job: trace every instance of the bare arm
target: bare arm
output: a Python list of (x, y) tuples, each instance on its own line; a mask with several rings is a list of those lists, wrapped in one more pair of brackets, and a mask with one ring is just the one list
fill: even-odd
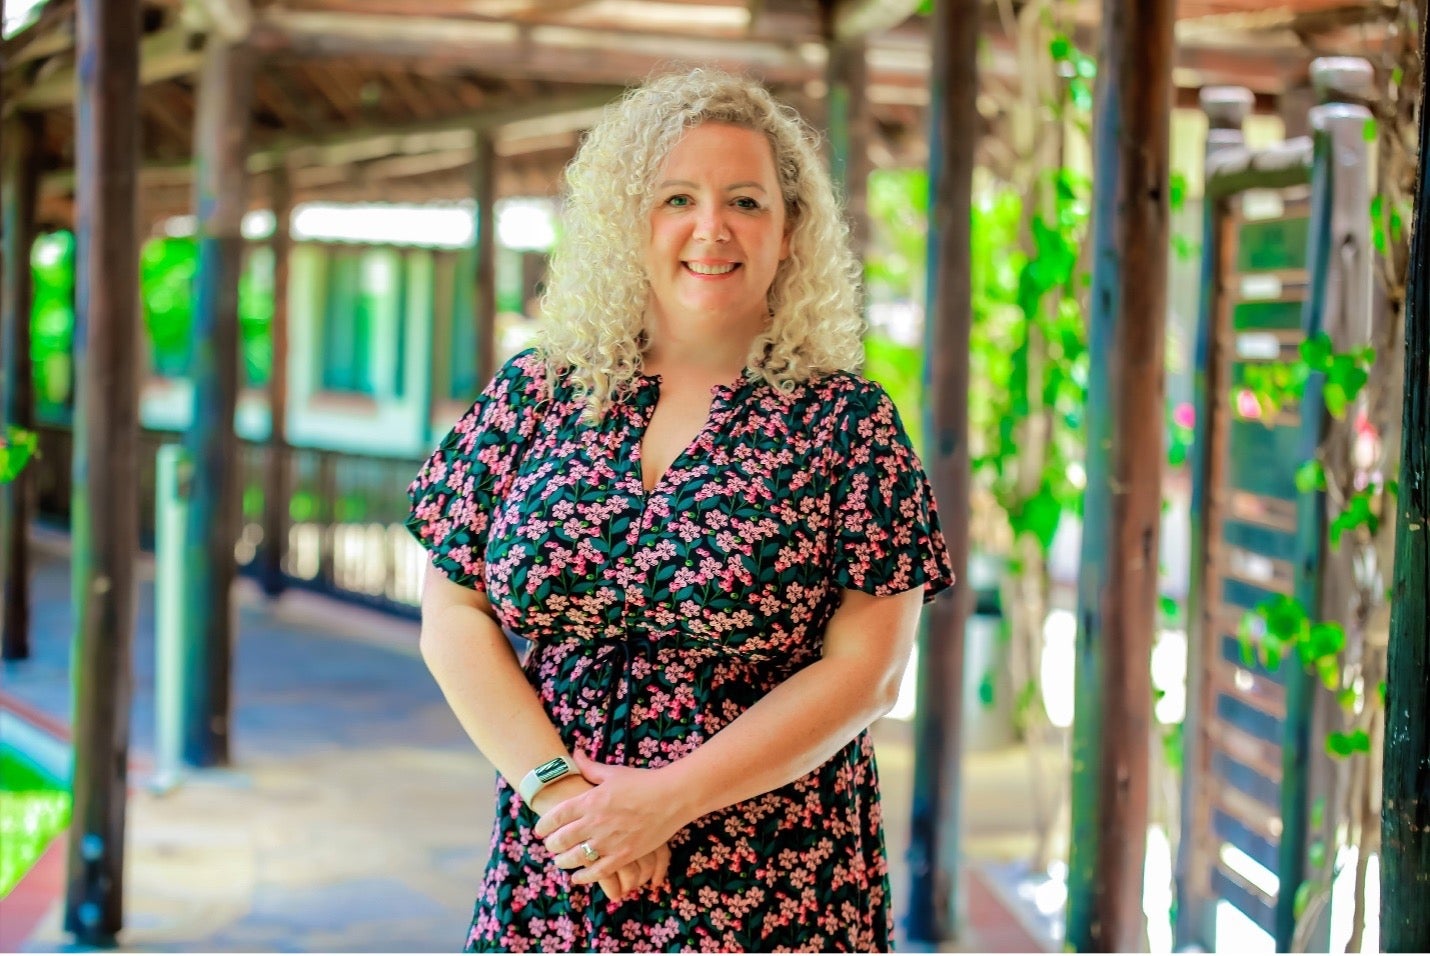
[(600, 840), (604, 858), (575, 876), (581, 882), (598, 880), (627, 859), (640, 856), (698, 817), (784, 785), (819, 767), (892, 707), (915, 639), (923, 592), (922, 587), (884, 598), (846, 589), (843, 603), (830, 622), (821, 659), (790, 677), (692, 753), (666, 766), (648, 770), (602, 766), (577, 758), (584, 774), (599, 785), (547, 811), (536, 828), (563, 867), (579, 866), (579, 840)]
[[(519, 781), (530, 769), (555, 756), (567, 753), (567, 748), (523, 672), (516, 655), (497, 622), (486, 594), (455, 584), (435, 568), (429, 567), (424, 585), (420, 645), (422, 656), (458, 721), (480, 751), (509, 782)], [(648, 881), (664, 879), (664, 858), (644, 860), (631, 856), (622, 862), (636, 867), (628, 872), (613, 867), (602, 881), (612, 899)], [(539, 815), (563, 800), (593, 788), (591, 782), (574, 775), (550, 783), (535, 796), (532, 807)]]

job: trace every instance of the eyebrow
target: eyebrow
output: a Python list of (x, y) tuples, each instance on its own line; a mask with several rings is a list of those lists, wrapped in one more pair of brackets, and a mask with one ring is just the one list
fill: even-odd
[[(725, 187), (726, 191), (732, 191), (751, 188), (760, 190), (762, 192), (768, 192), (761, 183), (754, 181), (744, 181), (730, 184)], [(661, 189), (677, 186), (694, 188), (698, 185), (692, 181), (682, 180), (667, 180), (658, 184), (657, 188)]]

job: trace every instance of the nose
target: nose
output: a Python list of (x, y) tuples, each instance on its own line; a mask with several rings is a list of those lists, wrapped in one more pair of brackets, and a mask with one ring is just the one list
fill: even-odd
[(707, 206), (698, 212), (694, 237), (697, 241), (716, 242), (723, 242), (729, 240), (729, 233), (726, 227), (723, 209), (717, 206)]

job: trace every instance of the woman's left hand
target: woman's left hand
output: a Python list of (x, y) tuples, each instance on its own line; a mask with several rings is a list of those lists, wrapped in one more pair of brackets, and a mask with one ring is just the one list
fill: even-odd
[[(622, 868), (649, 855), (662, 846), (687, 820), (681, 819), (681, 802), (663, 786), (658, 771), (597, 763), (578, 750), (573, 755), (581, 775), (596, 786), (554, 806), (541, 816), (535, 830), (562, 869), (580, 871), (571, 876), (574, 883), (593, 883), (618, 873)], [(599, 854), (594, 863), (588, 859), (583, 844)]]

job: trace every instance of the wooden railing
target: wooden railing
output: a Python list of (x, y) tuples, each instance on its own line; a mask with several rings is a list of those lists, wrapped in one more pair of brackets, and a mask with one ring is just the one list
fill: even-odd
[[(416, 614), (426, 556), (402, 525), (409, 509), (405, 490), (420, 465), (420, 460), (359, 455), (314, 448), (283, 449), (288, 479), (289, 525), (280, 563), (285, 583), (334, 595), (411, 616)], [(40, 456), (35, 463), (40, 519), (67, 526), (70, 518), (73, 434), (68, 427), (40, 426)], [(263, 545), (264, 463), (269, 452), (266, 445), (241, 440), (239, 462), (242, 519), (234, 551), (241, 573), (257, 573), (257, 557)], [(153, 549), (156, 508), (156, 456), (161, 445), (181, 442), (179, 433), (149, 430), (140, 431), (138, 510), (141, 548)]]

